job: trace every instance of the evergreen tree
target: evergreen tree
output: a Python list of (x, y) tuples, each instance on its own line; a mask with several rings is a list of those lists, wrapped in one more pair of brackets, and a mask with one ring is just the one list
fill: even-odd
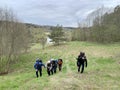
[(57, 25), (56, 27), (51, 27), (52, 32), (51, 33), (48, 37), (53, 40), (50, 42), (54, 42), (55, 45), (59, 45), (61, 41), (62, 42), (66, 40), (67, 39), (65, 39), (63, 30), (62, 26)]

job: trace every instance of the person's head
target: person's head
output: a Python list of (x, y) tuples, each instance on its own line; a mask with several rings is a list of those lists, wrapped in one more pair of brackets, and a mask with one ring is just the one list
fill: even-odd
[(83, 56), (86, 54), (84, 52), (80, 52), (80, 55)]
[(51, 58), (50, 61), (51, 62), (55, 59)]
[(39, 62), (39, 58), (36, 58), (36, 62)]
[(80, 55), (84, 54), (82, 53), (84, 52), (80, 52)]
[(60, 61), (62, 61), (62, 59), (57, 59)]
[(83, 57), (85, 55), (84, 51), (83, 53)]
[(50, 59), (49, 61), (46, 62), (49, 63), (50, 63)]

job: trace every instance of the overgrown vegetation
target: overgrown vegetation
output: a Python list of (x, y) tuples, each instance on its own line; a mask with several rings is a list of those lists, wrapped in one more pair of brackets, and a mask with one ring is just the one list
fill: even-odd
[(17, 18), (14, 14), (13, 11), (7, 8), (3, 9), (4, 8), (0, 8), (0, 74), (8, 73), (10, 65), (11, 62), (15, 62), (12, 60), (16, 60), (17, 56), (24, 52), (26, 52), (28, 48), (30, 40), (30, 33), (27, 29), (25, 25), (19, 22)]
[[(77, 30), (73, 31), (73, 40), (88, 41), (95, 42), (104, 43), (119, 42), (120, 42), (120, 17), (119, 19), (120, 15), (120, 6), (116, 6), (118, 7), (115, 7), (114, 11), (110, 13), (105, 13), (104, 15), (104, 9), (102, 8), (95, 10), (97, 11), (91, 12), (93, 13), (92, 15), (87, 22), (87, 24), (83, 27), (81, 27)], [(89, 20), (92, 19), (93, 23), (92, 21), (92, 27), (90, 24), (91, 21)]]

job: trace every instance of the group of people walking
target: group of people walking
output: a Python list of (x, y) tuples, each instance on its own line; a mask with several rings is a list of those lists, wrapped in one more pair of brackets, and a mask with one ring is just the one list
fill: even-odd
[(50, 59), (49, 62), (48, 60), (46, 65), (44, 64), (43, 63), (41, 59), (37, 58), (35, 63), (34, 66), (34, 67), (36, 71), (36, 75), (38, 78), (38, 75), (39, 77), (38, 72), (40, 73), (40, 78), (42, 75), (42, 67), (44, 66), (44, 68), (47, 68), (47, 72), (48, 76), (53, 75), (55, 72), (56, 74), (57, 68), (57, 66), (60, 72), (62, 68), (63, 60), (61, 59), (56, 59), (58, 60), (52, 59)]
[[(47, 72), (48, 76), (53, 75), (55, 73), (56, 73), (58, 67), (59, 71), (63, 70), (62, 69), (63, 60), (61, 59), (56, 59), (58, 60), (52, 59), (51, 59), (48, 61), (47, 62), (46, 66), (44, 63), (43, 65), (42, 59), (41, 61), (38, 57), (35, 63), (34, 66), (34, 67), (36, 70), (36, 76), (38, 77), (39, 76), (38, 73), (39, 71), (41, 77), (42, 75), (42, 66), (44, 66), (44, 68), (47, 68)], [(88, 67), (87, 66), (87, 60), (86, 56), (84, 52), (80, 52), (80, 53), (76, 59), (77, 61), (78, 72), (79, 72), (83, 73), (84, 71), (84, 66)]]

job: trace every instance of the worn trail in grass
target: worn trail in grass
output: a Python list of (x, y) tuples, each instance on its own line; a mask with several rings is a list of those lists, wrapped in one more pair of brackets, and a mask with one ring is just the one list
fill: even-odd
[[(120, 46), (118, 42), (118, 44), (102, 45), (93, 43), (83, 42), (71, 42), (66, 44), (58, 46), (50, 46), (45, 48), (43, 51), (39, 45), (40, 44), (34, 44), (36, 45), (32, 46), (28, 54), (21, 55), (19, 58), (19, 63), (17, 63), (11, 66), (11, 73), (8, 73), (10, 74), (4, 76), (0, 76), (0, 90), (119, 90), (120, 86), (120, 71), (119, 73), (120, 67), (119, 61), (120, 59)], [(49, 77), (46, 72), (46, 68), (43, 68), (43, 76), (38, 78), (36, 78), (35, 73), (33, 66), (36, 57), (40, 57), (43, 61), (45, 63), (51, 58), (62, 58), (64, 63), (63, 62), (63, 67), (62, 72), (57, 71), (57, 73)], [(75, 59), (78, 55), (80, 51), (82, 51), (86, 52), (86, 55), (88, 59), (88, 66), (83, 74), (78, 73), (77, 70), (76, 63), (76, 59)]]

